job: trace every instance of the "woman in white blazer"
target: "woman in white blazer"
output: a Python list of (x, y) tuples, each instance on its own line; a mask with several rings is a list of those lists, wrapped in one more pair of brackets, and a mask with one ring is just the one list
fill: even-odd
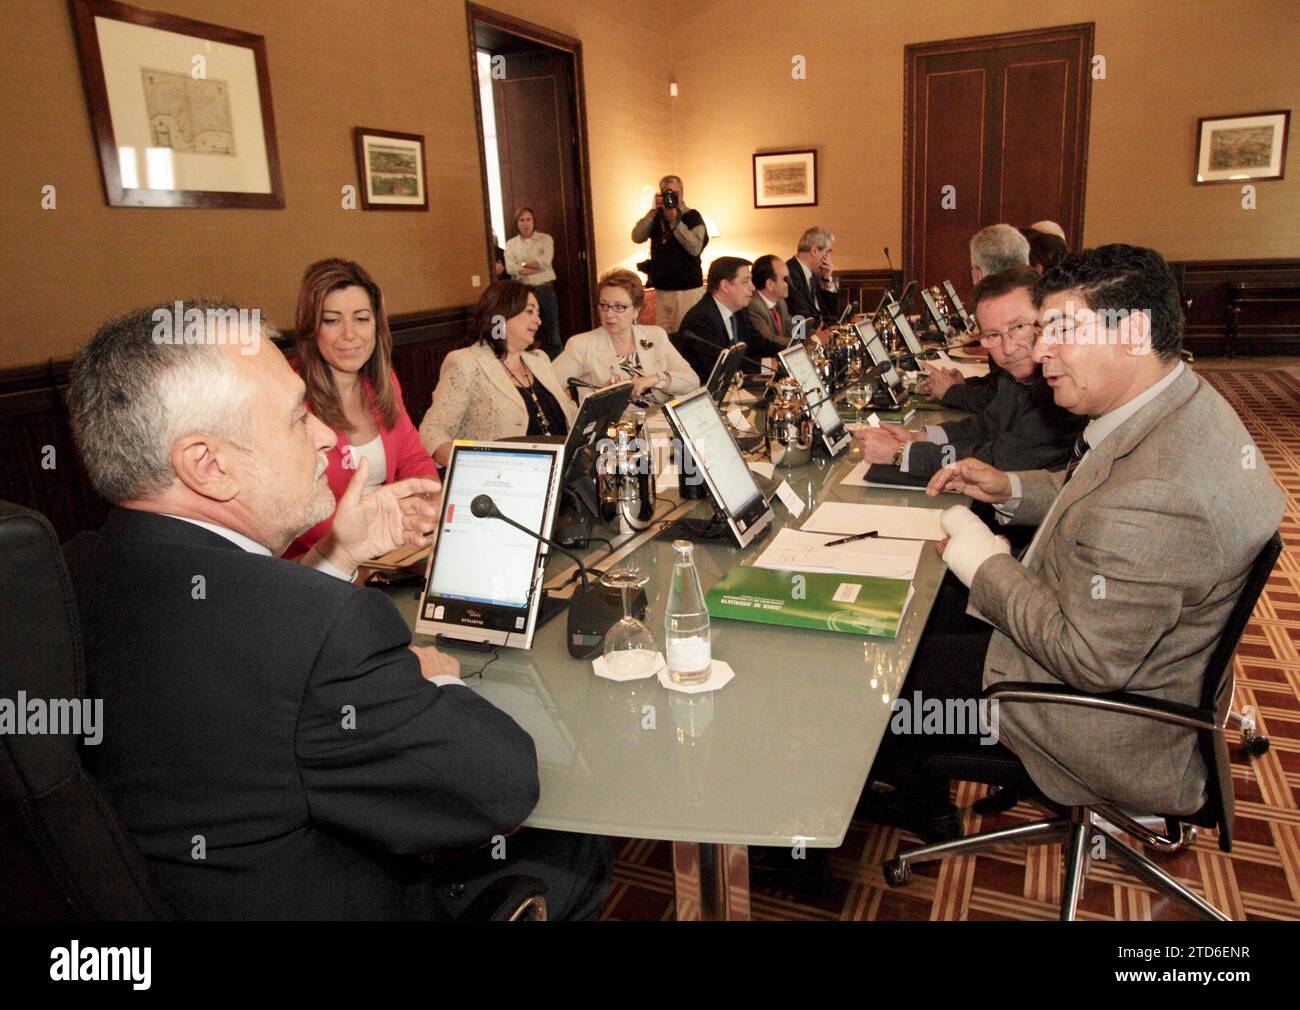
[(644, 302), (644, 288), (638, 276), (629, 270), (615, 269), (600, 278), (598, 308), (603, 325), (594, 330), (572, 336), (553, 363), (557, 379), (563, 385), (574, 377), (597, 387), (632, 379), (635, 397), (647, 398), (655, 391), (661, 393), (660, 400), (697, 389), (702, 384), (699, 376), (671, 343), (664, 328), (634, 322)]
[(447, 465), (453, 439), (494, 440), (517, 435), (566, 435), (578, 411), (544, 352), (531, 349), (541, 322), (536, 294), (518, 280), (496, 282), (487, 289), (476, 307), (469, 329), (476, 342), (447, 355), (441, 367), (439, 381), (419, 430), (421, 442), (440, 465)]

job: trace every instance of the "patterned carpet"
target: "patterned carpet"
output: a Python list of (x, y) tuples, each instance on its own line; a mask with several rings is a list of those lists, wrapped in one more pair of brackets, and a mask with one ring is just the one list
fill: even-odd
[[(1289, 499), (1282, 529), (1285, 548), (1239, 648), (1236, 661), (1236, 710), (1251, 705), (1272, 748), (1259, 758), (1234, 749), (1234, 779), (1237, 813), (1233, 853), (1220, 852), (1214, 833), (1203, 830), (1194, 846), (1170, 857), (1155, 857), (1163, 867), (1234, 919), (1300, 919), (1300, 380), (1287, 369), (1211, 367), (1201, 371), (1238, 412)], [(843, 846), (829, 854), (830, 885), (813, 898), (754, 888), (751, 912), (756, 919), (878, 920), (1055, 919), (1062, 877), (1061, 847), (1039, 847), (986, 856), (954, 858), (916, 867), (913, 884), (891, 891), (881, 878), (880, 863), (917, 839), (901, 831), (854, 819)], [(601, 917), (620, 920), (671, 919), (675, 913), (670, 845), (642, 840), (618, 840), (614, 888)], [(1183, 918), (1182, 909), (1103, 862), (1093, 865), (1080, 906), (1080, 918), (1139, 920)], [(954, 800), (962, 809), (967, 833), (1038, 817), (1038, 809), (1023, 804), (1003, 816), (981, 818), (968, 808), (987, 788), (965, 781), (955, 785)]]

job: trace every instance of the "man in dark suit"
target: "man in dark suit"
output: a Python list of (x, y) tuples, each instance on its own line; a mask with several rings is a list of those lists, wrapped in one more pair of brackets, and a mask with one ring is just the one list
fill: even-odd
[(335, 511), (323, 456), (336, 436), (306, 409), (303, 383), (255, 320), (252, 344), (234, 339), (236, 306), (174, 303), (178, 316), (206, 312), (205, 344), (156, 343), (156, 324), (172, 303), (112, 322), (93, 338), (74, 366), (68, 400), (78, 448), (97, 490), (117, 506), (100, 531), (80, 534), (64, 548), (81, 616), (89, 695), (104, 699), (105, 739), (84, 756), (117, 805), (157, 879), (184, 918), (443, 918), (455, 915), (496, 876), (523, 871), (547, 879), (553, 911), (592, 916), (602, 899), (603, 842), (544, 832), (512, 833), (536, 803), (538, 785), (534, 743), (517, 724), (460, 683), (458, 663), (432, 648), (412, 648), (406, 623), (386, 595), (351, 583), (358, 562), (432, 529), (421, 494), (439, 490), (436, 481), (413, 480), (362, 494), (369, 465), (364, 459), (338, 506), (331, 536), (313, 561), (302, 565), (276, 557), (296, 535)]
[(787, 261), (790, 275), (789, 311), (796, 321), (801, 317), (806, 321), (809, 338), (827, 322), (834, 322), (838, 314), (838, 291), (833, 275), (832, 253), (835, 236), (826, 228), (817, 226), (806, 230), (799, 240), (796, 255)]
[(1068, 463), (1077, 437), (1087, 420), (1055, 404), (1052, 392), (1032, 356), (1030, 346), (1037, 315), (1032, 292), (1041, 275), (1030, 267), (1020, 267), (983, 278), (972, 292), (973, 309), (980, 324), (981, 341), (999, 367), (993, 399), (973, 417), (913, 431), (887, 423), (855, 433), (865, 459), (874, 464), (892, 464), (904, 472), (927, 478), (961, 458), (974, 457), (1006, 470), (1061, 469)]
[(753, 327), (746, 310), (754, 295), (750, 261), (735, 257), (720, 257), (711, 263), (707, 277), (707, 293), (684, 317), (674, 343), (702, 380), (707, 380), (720, 351), (740, 341), (747, 343), (746, 358), (742, 368), (747, 372), (759, 372), (761, 358), (774, 356), (784, 347), (762, 337)]
[(749, 320), (755, 330), (769, 342), (787, 347), (790, 343), (792, 327), (791, 314), (787, 305), (790, 275), (789, 266), (776, 255), (767, 255), (759, 258), (753, 265), (752, 276), (755, 293), (748, 307)]

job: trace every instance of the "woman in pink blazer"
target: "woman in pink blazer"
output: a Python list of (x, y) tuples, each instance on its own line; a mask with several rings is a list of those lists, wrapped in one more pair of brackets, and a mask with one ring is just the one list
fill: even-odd
[[(309, 266), (301, 284), (297, 311), (296, 366), (305, 383), (307, 404), (313, 413), (336, 432), (338, 443), (328, 454), (327, 479), (336, 499), (343, 494), (363, 458), (370, 464), (365, 490), (410, 477), (438, 475), (436, 465), (423, 446), (405, 408), (398, 381), (391, 365), (392, 341), (382, 291), (361, 266), (348, 260), (326, 259)], [(300, 536), (285, 552), (286, 559), (302, 555), (327, 533), (333, 521), (332, 516)]]

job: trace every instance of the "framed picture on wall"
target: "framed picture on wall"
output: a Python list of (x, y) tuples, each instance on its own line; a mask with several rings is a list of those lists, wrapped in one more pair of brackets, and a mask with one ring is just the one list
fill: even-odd
[(403, 210), (428, 211), (428, 200), (423, 136), (358, 127), (353, 130), (363, 210)]
[(1198, 147), (1194, 183), (1200, 184), (1279, 179), (1284, 177), (1290, 110), (1221, 117), (1204, 117), (1198, 120)]
[(805, 206), (817, 206), (816, 152), (811, 150), (754, 153), (753, 158), (754, 182), (754, 208)]
[(72, 0), (72, 11), (83, 80), (109, 206), (166, 207), (284, 208), (284, 201), (264, 37), (107, 0)]

